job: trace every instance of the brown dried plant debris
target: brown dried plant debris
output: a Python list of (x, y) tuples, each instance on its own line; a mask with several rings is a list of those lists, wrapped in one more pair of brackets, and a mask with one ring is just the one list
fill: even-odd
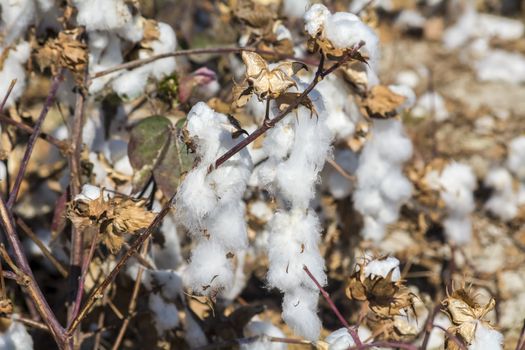
[[(472, 291), (465, 288), (461, 288), (456, 290), (450, 295), (442, 301), (443, 311), (449, 318), (453, 325), (447, 331), (459, 338), (468, 346), (473, 342), (478, 324), (480, 323), (488, 329), (495, 329), (488, 321), (484, 320), (485, 316), (495, 307), (495, 299), (491, 298), (487, 304), (483, 305), (479, 304), (476, 300), (476, 296), (472, 294)], [(452, 350), (459, 349), (458, 345), (452, 340), (448, 338), (445, 348)]]
[(135, 233), (141, 229), (145, 229), (154, 219), (155, 215), (144, 208), (144, 201), (138, 201), (121, 197), (117, 197), (106, 199), (102, 196), (93, 200), (87, 200), (82, 198), (71, 201), (68, 206), (68, 216), (76, 229), (92, 234), (86, 236), (86, 241), (90, 242), (93, 234), (100, 235), (98, 239), (113, 253), (118, 252), (124, 242), (125, 235)]
[[(385, 277), (373, 275), (365, 276), (365, 268), (369, 261), (367, 259), (362, 263), (357, 264), (353, 274), (351, 276), (346, 290), (346, 294), (349, 299), (368, 302), (369, 312), (366, 318), (367, 324), (374, 334), (380, 338), (399, 341), (411, 339), (416, 336), (416, 332), (409, 322), (409, 317), (413, 318), (417, 317), (414, 304), (417, 296), (408, 289), (402, 280), (392, 281), (393, 268)], [(378, 259), (386, 259), (386, 256)]]
[(60, 68), (66, 68), (73, 73), (75, 80), (78, 85), (83, 85), (85, 71), (88, 61), (87, 47), (82, 38), (84, 31), (82, 28), (76, 28), (74, 29), (61, 31), (55, 39), (48, 40), (43, 47), (38, 50), (36, 55), (36, 59), (39, 65), (42, 70), (49, 67), (54, 75), (58, 73)]
[(386, 86), (382, 85), (375, 85), (369, 92), (359, 103), (362, 114), (370, 118), (385, 119), (391, 118), (397, 116), (397, 110), (405, 101), (405, 97), (395, 93)]
[(306, 65), (299, 62), (285, 62), (278, 64), (275, 68), (270, 69), (267, 62), (259, 55), (253, 52), (243, 51), (242, 58), (246, 67), (245, 80), (240, 84), (234, 84), (233, 91), (234, 107), (244, 107), (254, 93), (260, 100), (273, 99), (280, 97), (288, 89), (293, 86), (297, 86), (296, 82), (291, 77), (302, 69), (307, 69)]

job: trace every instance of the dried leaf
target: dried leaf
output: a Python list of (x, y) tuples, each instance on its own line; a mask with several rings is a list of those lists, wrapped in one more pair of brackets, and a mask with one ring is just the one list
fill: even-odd
[(371, 90), (365, 99), (362, 101), (361, 106), (367, 116), (371, 118), (386, 119), (394, 117), (397, 113), (396, 109), (404, 103), (406, 97), (393, 93), (388, 87), (381, 85), (376, 85)]

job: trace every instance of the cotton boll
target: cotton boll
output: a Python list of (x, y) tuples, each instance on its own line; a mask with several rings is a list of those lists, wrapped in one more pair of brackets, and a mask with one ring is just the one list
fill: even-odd
[(111, 86), (114, 92), (115, 92), (120, 96), (126, 99), (133, 99), (139, 97), (144, 91), (148, 80), (149, 70), (145, 67), (140, 67), (133, 70), (126, 71), (113, 81)]
[(102, 192), (100, 187), (88, 184), (84, 184), (82, 188), (81, 193), (76, 196), (75, 195), (74, 201), (80, 200), (89, 201), (95, 200), (99, 198), (100, 198)]
[(205, 219), (205, 225), (207, 228), (207, 233), (212, 241), (218, 242), (228, 250), (240, 250), (245, 249), (248, 245), (246, 225), (244, 219), (244, 214), (245, 210), (243, 202), (231, 202), (216, 208), (210, 216)]
[(1, 55), (5, 54), (5, 50), (9, 50), (6, 59), (4, 60), (2, 69), (0, 72), (0, 94), (2, 94), (2, 99), (6, 95), (12, 80), (16, 79), (17, 80), (9, 96), (6, 101), (4, 109), (13, 105), (22, 95), (26, 86), (26, 76), (24, 64), (26, 63), (30, 55), (31, 49), (29, 43), (24, 41), (13, 48), (4, 48), (0, 47)]
[(108, 31), (115, 30), (124, 27), (128, 22), (132, 20), (132, 15), (126, 3), (122, 0), (74, 0), (73, 3), (78, 10), (77, 19), (78, 24), (85, 26), (88, 31), (97, 31), (95, 30)]
[(302, 17), (305, 13), (310, 4), (310, 0), (284, 0), (283, 2), (282, 11), (283, 15), (287, 17), (294, 18), (298, 18)]
[(24, 35), (28, 27), (34, 19), (36, 9), (33, 0), (0, 0), (1, 14), (2, 22), (0, 27), (4, 37), (3, 36), (2, 46), (7, 47), (17, 40), (19, 38)]
[(428, 92), (420, 96), (411, 112), (412, 115), (417, 118), (422, 118), (430, 116), (434, 117), (434, 120), (441, 122), (447, 120), (449, 117), (449, 113), (445, 105), (445, 102), (443, 98), (439, 93), (435, 92)]
[(174, 304), (165, 302), (163, 298), (157, 293), (149, 293), (149, 307), (152, 312), (156, 330), (159, 335), (163, 335), (167, 331), (172, 329), (178, 326), (179, 322), (178, 310)]
[(21, 322), (13, 321), (10, 325), (8, 329), (2, 334), (0, 334), (0, 348), (6, 350), (29, 350), (33, 349), (33, 340), (31, 336), (27, 331), (25, 327)]
[(331, 14), (327, 7), (321, 4), (313, 4), (304, 15), (305, 26), (305, 30), (307, 31), (310, 36), (315, 37), (317, 33), (321, 30), (329, 16), (331, 16)]
[(521, 54), (513, 52), (509, 52), (502, 50), (491, 50), (486, 56), (474, 63), (474, 66), (478, 80), (483, 81), (501, 81), (513, 84), (519, 84), (525, 82), (525, 57)]
[[(285, 337), (284, 333), (278, 328), (270, 323), (266, 322), (258, 321), (251, 321), (245, 326), (244, 331), (244, 337), (264, 336), (281, 338)], [(287, 350), (287, 345), (283, 343), (266, 341), (263, 337), (262, 339), (252, 343), (248, 344), (242, 344), (240, 348), (243, 350)]]
[(443, 220), (443, 226), (445, 230), (446, 235), (448, 239), (453, 241), (457, 244), (461, 245), (469, 243), (471, 241), (472, 231), (472, 225), (470, 217), (457, 216), (449, 216)]
[(173, 301), (178, 298), (183, 298), (183, 283), (179, 273), (173, 270), (146, 270), (148, 278), (150, 282), (149, 290), (155, 289), (156, 290), (160, 290), (160, 294), (168, 301)]
[[(353, 182), (343, 176), (334, 169), (330, 169), (327, 177), (327, 181), (328, 188), (332, 196), (336, 199), (341, 199), (350, 195), (353, 189)], [(352, 174), (355, 172), (358, 166), (358, 158), (356, 154), (350, 150), (337, 150), (335, 156), (335, 162), (344, 169), (347, 173)]]
[(200, 326), (194, 318), (191, 312), (186, 308), (185, 327), (184, 338), (190, 347), (191, 348), (198, 348), (207, 345), (208, 341), (204, 332)]
[[(96, 32), (89, 32), (88, 48), (89, 68), (89, 73), (92, 74), (111, 68), (123, 62), (123, 58), (121, 50), (121, 42), (117, 35), (112, 33)], [(102, 90), (109, 81), (123, 72), (115, 72), (92, 80), (89, 91), (92, 95)]]
[(380, 276), (386, 278), (388, 274), (392, 271), (391, 281), (395, 282), (400, 280), (401, 275), (400, 274), (399, 264), (399, 260), (393, 257), (388, 257), (385, 259), (375, 259), (370, 261), (366, 264), (364, 268), (364, 272), (366, 277), (373, 276)]
[[(175, 51), (177, 43), (175, 33), (172, 27), (166, 23), (158, 22), (158, 29), (160, 34), (159, 39), (151, 43), (151, 47), (155, 55), (167, 53)], [(170, 74), (175, 70), (176, 66), (176, 62), (174, 57), (170, 57), (159, 60), (152, 64), (152, 73), (155, 78), (159, 80), (166, 76)]]
[(513, 172), (520, 180), (525, 180), (525, 136), (519, 136), (511, 141), (508, 147), (508, 154), (506, 163), (509, 170)]
[[(325, 338), (325, 342), (329, 344), (328, 350), (346, 350), (351, 347), (355, 346), (355, 343), (347, 328), (341, 328), (331, 333)], [(360, 339), (364, 342), (372, 336), (370, 330), (362, 326), (358, 327), (358, 335)]]
[(476, 326), (476, 331), (474, 339), (471, 345), (469, 345), (468, 350), (499, 350), (503, 349), (503, 335), (496, 330), (486, 327), (482, 322), (478, 322)]
[(321, 326), (321, 322), (317, 314), (318, 292), (317, 290), (305, 289), (298, 289), (284, 295), (282, 307), (283, 307), (283, 312), (282, 316), (284, 320), (292, 329), (294, 333), (311, 341), (315, 341), (319, 338)]
[(406, 109), (410, 109), (414, 106), (416, 101), (416, 97), (415, 93), (412, 89), (412, 88), (407, 85), (389, 85), (388, 88), (393, 92), (404, 97), (405, 97), (405, 102), (404, 100), (403, 104), (398, 107), (397, 108), (398, 113)]
[(518, 214), (518, 197), (514, 191), (513, 178), (509, 171), (505, 168), (496, 168), (489, 171), (484, 181), (485, 185), (492, 188), (494, 192), (485, 204), (485, 208), (493, 214), (505, 221), (511, 220)]
[(163, 241), (162, 246), (154, 244), (153, 249), (153, 257), (156, 266), (160, 269), (172, 269), (177, 267), (183, 260), (181, 253), (180, 241), (177, 230), (175, 218), (174, 214), (168, 214), (162, 222), (160, 229), (160, 234), (162, 235)]
[(212, 242), (203, 241), (198, 243), (192, 253), (190, 264), (184, 273), (184, 280), (185, 284), (192, 288), (195, 293), (203, 295), (209, 295), (221, 290), (229, 288), (233, 282), (232, 262), (227, 257), (227, 252), (223, 247), (216, 243)]

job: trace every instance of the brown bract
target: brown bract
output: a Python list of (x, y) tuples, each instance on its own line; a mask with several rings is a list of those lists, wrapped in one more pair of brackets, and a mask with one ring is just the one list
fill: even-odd
[(77, 28), (69, 30), (65, 30), (59, 33), (56, 39), (48, 40), (43, 47), (38, 50), (36, 57), (37, 62), (42, 70), (49, 67), (55, 76), (61, 68), (66, 68), (73, 73), (75, 80), (78, 85), (83, 85), (84, 78), (84, 74), (88, 60), (87, 47), (81, 38), (84, 32), (82, 28)]
[[(495, 308), (495, 299), (491, 298), (487, 304), (482, 305), (475, 301), (475, 297), (470, 291), (464, 288), (461, 288), (456, 290), (442, 302), (443, 307), (442, 311), (447, 315), (454, 325), (447, 330), (458, 337), (466, 343), (466, 345), (470, 345), (474, 339), (478, 323), (482, 323), (487, 328), (493, 328), (488, 321), (483, 320), (488, 313)], [(449, 339), (446, 344), (446, 349), (459, 349), (458, 345)]]
[(261, 56), (256, 53), (247, 51), (243, 51), (242, 58), (246, 66), (245, 80), (240, 84), (235, 84), (233, 90), (234, 105), (237, 107), (243, 107), (248, 101), (252, 94), (256, 94), (259, 100), (274, 99), (282, 95), (289, 88), (297, 84), (291, 77), (296, 74), (299, 70), (308, 68), (300, 62), (284, 62), (277, 65), (274, 69), (270, 69), (267, 62)]
[(375, 85), (369, 92), (365, 98), (361, 101), (360, 105), (362, 113), (370, 118), (382, 119), (386, 119), (394, 117), (397, 115), (396, 109), (403, 104), (406, 98), (395, 93), (386, 86), (380, 85)]
[(68, 216), (76, 229), (84, 232), (86, 237), (87, 242), (91, 241), (93, 235), (100, 235), (98, 239), (113, 253), (118, 252), (122, 245), (126, 234), (133, 234), (141, 229), (145, 229), (154, 219), (155, 215), (145, 209), (143, 201), (136, 201), (126, 198), (117, 197), (106, 200), (101, 195), (98, 199), (92, 200), (77, 199), (69, 203)]

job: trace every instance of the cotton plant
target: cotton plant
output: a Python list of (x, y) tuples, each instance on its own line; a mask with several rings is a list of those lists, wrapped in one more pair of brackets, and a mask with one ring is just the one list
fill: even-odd
[(216, 158), (234, 145), (238, 141), (232, 137), (232, 127), (227, 117), (214, 111), (203, 103), (198, 103), (190, 111), (187, 118), (187, 128), (189, 135), (196, 143), (199, 162), (196, 167), (187, 174), (177, 193), (177, 222), (185, 227), (191, 234), (196, 244), (192, 251), (191, 260), (185, 274), (186, 283), (196, 293), (212, 296), (233, 286), (235, 277), (233, 259), (247, 247), (247, 237), (244, 216), (245, 209), (242, 197), (252, 170), (252, 162), (247, 150), (241, 151), (220, 167), (209, 172)]
[(4, 332), (0, 334), (0, 348), (6, 350), (29, 350), (33, 349), (34, 343), (32, 338), (23, 324), (17, 321), (11, 321), (10, 325)]
[(474, 191), (477, 186), (477, 180), (470, 166), (466, 164), (457, 162), (450, 162), (440, 173), (436, 170), (431, 171), (425, 176), (425, 180), (432, 190), (439, 191), (440, 197), (445, 206), (446, 216), (443, 222), (445, 234), (449, 240), (461, 245), (469, 243), (472, 237), (472, 230), (471, 215), (475, 208), (474, 195)]

